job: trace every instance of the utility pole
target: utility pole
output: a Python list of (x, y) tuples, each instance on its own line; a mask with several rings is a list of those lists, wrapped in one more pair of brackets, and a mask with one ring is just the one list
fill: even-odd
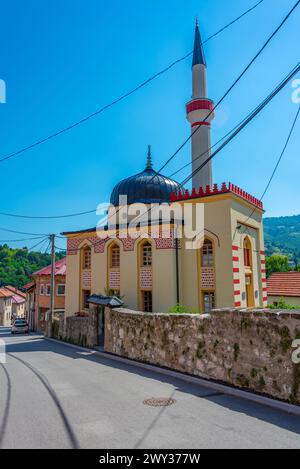
[(50, 236), (51, 246), (51, 280), (50, 301), (50, 306), (48, 322), (48, 336), (52, 338), (52, 324), (54, 312), (54, 308), (55, 286), (55, 234), (51, 234)]

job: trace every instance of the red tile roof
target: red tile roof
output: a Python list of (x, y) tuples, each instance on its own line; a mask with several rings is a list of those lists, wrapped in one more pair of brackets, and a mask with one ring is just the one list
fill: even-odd
[(15, 287), (11, 285), (5, 285), (4, 288), (5, 288), (13, 293), (17, 295), (25, 298), (26, 296), (26, 294)]
[(22, 297), (18, 295), (13, 295), (12, 300), (12, 302), (16, 304), (20, 304), (25, 303), (25, 301), (24, 297)]
[(34, 287), (35, 286), (35, 282), (33, 281), (32, 281), (28, 283), (23, 286), (22, 288), (27, 291)]
[(0, 297), (6, 297), (4, 298), (12, 297), (13, 295), (13, 293), (9, 290), (3, 287), (4, 288), (0, 288)]
[[(64, 258), (57, 261), (56, 260), (55, 267), (55, 275), (65, 275), (66, 273), (66, 258)], [(33, 273), (32, 276), (41, 276), (45, 275), (46, 276), (51, 275), (51, 265), (41, 269), (38, 271)]]
[(291, 272), (283, 272), (273, 273), (267, 282), (267, 287), (268, 295), (275, 296), (281, 296), (300, 297), (300, 272), (289, 271)]

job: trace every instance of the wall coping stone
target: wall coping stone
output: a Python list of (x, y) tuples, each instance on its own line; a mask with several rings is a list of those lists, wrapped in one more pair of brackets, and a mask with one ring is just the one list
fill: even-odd
[(280, 310), (266, 309), (237, 309), (225, 308), (213, 310), (209, 313), (196, 314), (168, 313), (162, 313), (158, 312), (150, 313), (123, 308), (115, 308), (111, 311), (115, 311), (119, 313), (130, 315), (141, 315), (147, 317), (159, 317), (163, 316), (168, 317), (189, 317), (198, 319), (212, 317), (210, 316), (226, 315), (230, 314), (237, 315), (253, 315), (257, 316), (259, 315), (264, 316), (267, 314), (269, 318), (279, 318), (280, 316), (284, 316), (287, 318), (292, 318), (300, 320), (300, 310), (286, 310), (278, 309)]

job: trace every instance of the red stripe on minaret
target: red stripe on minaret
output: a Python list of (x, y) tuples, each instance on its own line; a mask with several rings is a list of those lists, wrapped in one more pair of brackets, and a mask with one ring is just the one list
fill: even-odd
[(234, 245), (232, 247), (233, 252), (234, 251), (238, 251), (239, 249), (239, 247)]
[(210, 123), (208, 122), (202, 121), (200, 122), (196, 122), (191, 125), (192, 128), (198, 126), (205, 126), (210, 127)]
[(241, 306), (241, 302), (235, 302), (235, 307), (240, 307)]

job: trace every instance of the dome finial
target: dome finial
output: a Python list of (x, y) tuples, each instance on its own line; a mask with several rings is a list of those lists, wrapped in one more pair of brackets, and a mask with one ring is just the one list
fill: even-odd
[(152, 163), (151, 150), (151, 146), (149, 143), (148, 147), (147, 162), (146, 168), (147, 170), (151, 170), (152, 168)]

